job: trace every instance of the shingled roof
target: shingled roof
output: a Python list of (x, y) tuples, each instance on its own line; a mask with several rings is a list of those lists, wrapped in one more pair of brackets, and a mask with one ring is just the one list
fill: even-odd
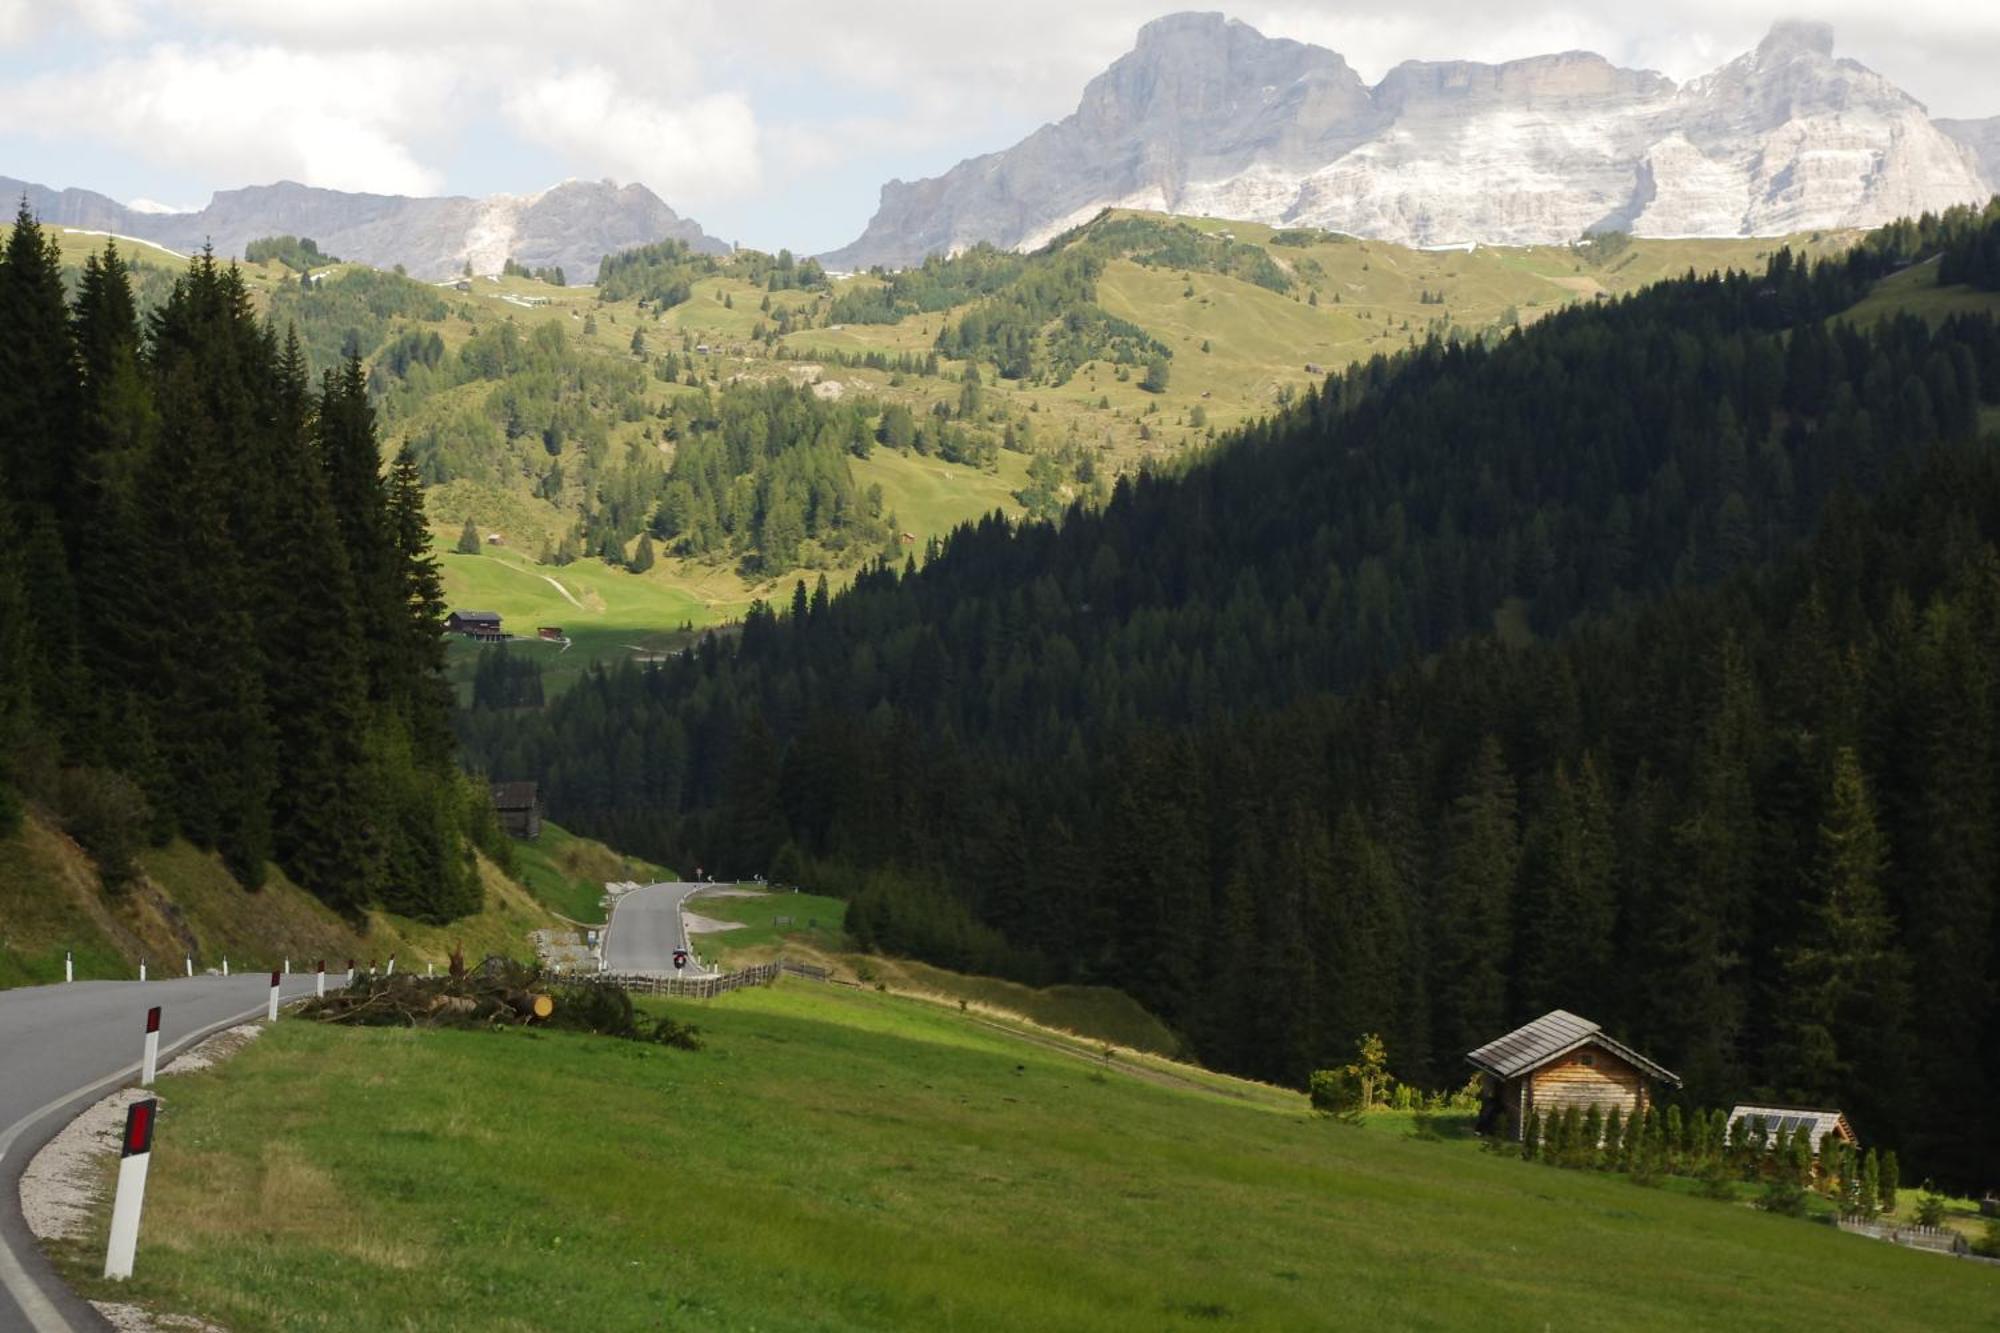
[(491, 784), (491, 801), (495, 809), (500, 811), (533, 809), (538, 803), (538, 786), (534, 781), (511, 781)]
[(1555, 1010), (1469, 1053), (1466, 1058), (1474, 1067), (1503, 1080), (1513, 1079), (1586, 1045), (1600, 1045), (1652, 1077), (1679, 1087), (1682, 1081), (1678, 1076), (1603, 1033), (1598, 1024), (1563, 1010)]

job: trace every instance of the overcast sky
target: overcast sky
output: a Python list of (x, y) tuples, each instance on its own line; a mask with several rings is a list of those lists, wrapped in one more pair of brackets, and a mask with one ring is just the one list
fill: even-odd
[[(1131, 46), (1137, 27), (1173, 7), (1122, 0), (847, 0), (835, 5), (794, 0), (0, 0), (0, 174), (188, 208), (202, 205), (212, 190), (285, 178), (342, 189), (410, 193), (528, 193), (570, 176), (642, 181), (725, 240), (812, 252), (849, 242), (867, 222), (883, 180), (934, 175), (967, 156), (1000, 148), (1073, 109), (1084, 83)], [(1226, 11), (1265, 32), (1330, 46), (1372, 82), (1401, 59), (1465, 58), (1494, 61), (1579, 47), (1686, 80), (1752, 47), (1775, 17), (1815, 17), (1835, 23), (1840, 52), (1887, 74), (1941, 116), (2000, 116), (2000, 0), (1820, 0), (1800, 6), (1748, 0), (1656, 0), (1645, 6), (1461, 0), (1297, 0), (1242, 5)]]

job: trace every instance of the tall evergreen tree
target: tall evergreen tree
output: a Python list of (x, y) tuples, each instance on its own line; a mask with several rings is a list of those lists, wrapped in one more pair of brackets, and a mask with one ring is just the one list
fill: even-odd
[(1804, 895), (1804, 927), (1783, 958), (1785, 973), (1778, 1068), (1789, 1095), (1817, 1101), (1844, 1096), (1862, 1123), (1892, 1131), (1899, 1129), (1909, 1072), (1903, 1057), (1911, 1019), (1907, 961), (1900, 953), (1882, 889), (1887, 853), (1859, 762), (1852, 750), (1843, 746), (1835, 755), (1827, 799)]
[(1441, 1059), (1471, 1050), (1506, 1029), (1506, 965), (1511, 954), (1512, 899), (1519, 858), (1515, 785), (1497, 737), (1483, 737), (1447, 821), (1433, 922), (1432, 1034)]
[(274, 780), (271, 738), (263, 688), (263, 657), (250, 610), (254, 588), (226, 500), (241, 482), (238, 459), (255, 422), (255, 406), (244, 394), (242, 356), (260, 342), (239, 283), (231, 283), (206, 252), (195, 260), (154, 320), (153, 381), (159, 425), (140, 483), (150, 510), (142, 547), (155, 597), (144, 609), (144, 652), (154, 668), (146, 682), (152, 733), (158, 740), (166, 789), (151, 793), (193, 842), (220, 849), (231, 871), (245, 886), (261, 885), (271, 850), (269, 801)]
[(1566, 764), (1558, 763), (1547, 799), (1527, 831), (1519, 917), (1520, 946), (1513, 974), (1516, 998), (1512, 1013), (1524, 1021), (1558, 1007), (1584, 1013), (1603, 1013), (1615, 997), (1616, 855), (1609, 805), (1593, 759), (1586, 754), (1573, 779)]

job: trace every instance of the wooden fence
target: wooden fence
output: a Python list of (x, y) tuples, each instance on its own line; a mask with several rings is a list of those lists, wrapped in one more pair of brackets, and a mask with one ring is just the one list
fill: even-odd
[(1840, 1230), (1914, 1248), (1959, 1255), (1969, 1255), (1969, 1243), (1961, 1233), (1951, 1229), (1856, 1218), (1842, 1217), (1836, 1223)]
[(631, 992), (689, 998), (709, 999), (747, 986), (772, 984), (784, 969), (779, 963), (772, 962), (721, 975), (701, 977), (687, 977), (668, 975), (600, 973), (576, 975), (569, 979), (580, 982), (619, 985)]

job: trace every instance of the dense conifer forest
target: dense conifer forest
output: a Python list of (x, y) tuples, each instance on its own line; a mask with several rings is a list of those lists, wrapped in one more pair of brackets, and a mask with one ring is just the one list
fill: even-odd
[(538, 713), (531, 682), (500, 664), (461, 729), (477, 762), (501, 777), (540, 777), (557, 816), (641, 854), (842, 892), (862, 942), (961, 968), (1122, 986), (1161, 1015), (1210, 1063), (1296, 1084), (1380, 1031), (1399, 1077), (1439, 1087), (1464, 1082), (1463, 1051), (1552, 1006), (1589, 1014), (1683, 1074), (1696, 1105), (1760, 1096), (1842, 1104), (1869, 1137), (1943, 1180), (1988, 1180), (2000, 1164), (1991, 1111), (2000, 1052), (1994, 971), (2000, 876), (2000, 462), (1979, 442), (1982, 405), (2000, 402), (2000, 326), (1987, 314), (1856, 327), (1833, 319), (1884, 274), (1970, 234), (1970, 216), (1885, 231), (1838, 263), (1686, 279), (1547, 319), (1494, 345), (1431, 345), (1329, 378), (1317, 394), (1174, 475), (1121, 481), (1107, 506), (1015, 528), (996, 518), (958, 531), (920, 567), (879, 565), (838, 596), (806, 593), (664, 668), (600, 672)]
[(441, 597), (415, 462), (405, 453), (384, 476), (373, 410), (357, 358), (311, 384), (304, 345), (256, 318), (238, 271), (200, 255), (143, 322), (115, 242), (85, 264), (73, 303), (66, 301), (59, 252), (23, 206), (0, 261), (0, 701), (0, 821), (18, 821), (23, 798), (48, 809), (98, 860), (111, 887), (127, 881), (139, 848), (177, 835), (219, 853), (244, 887), (258, 888), (273, 863), (351, 919), (374, 905), (437, 922), (477, 910), (482, 892), (467, 835), (492, 833), (484, 795), (457, 774), (443, 666)]

